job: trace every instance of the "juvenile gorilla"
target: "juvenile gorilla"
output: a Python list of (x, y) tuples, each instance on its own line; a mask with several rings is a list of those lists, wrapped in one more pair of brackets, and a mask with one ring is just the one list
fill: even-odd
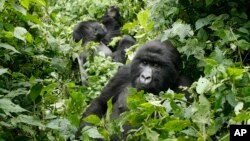
[[(75, 42), (80, 42), (78, 41), (82, 40), (82, 46), (86, 45), (86, 44), (91, 41), (98, 42), (101, 44), (97, 47), (97, 52), (101, 52), (106, 56), (110, 56), (112, 57), (114, 61), (118, 62), (125, 63), (126, 59), (125, 54), (125, 49), (135, 44), (135, 40), (130, 36), (127, 35), (123, 37), (115, 48), (111, 50), (108, 46), (109, 42), (111, 41), (113, 37), (119, 36), (121, 35), (120, 30), (121, 25), (119, 21), (120, 16), (118, 7), (112, 6), (106, 10), (106, 12), (102, 18), (102, 23), (95, 21), (86, 21), (78, 23), (74, 28), (73, 33), (73, 38)], [(86, 62), (86, 56), (83, 52), (80, 56), (83, 63)]]
[[(105, 115), (107, 108), (107, 101), (112, 98), (113, 110), (111, 118), (116, 118), (122, 113), (127, 110), (128, 110), (127, 106), (126, 101), (128, 94), (127, 88), (131, 86), (139, 90), (143, 90), (157, 95), (161, 91), (165, 91), (170, 88), (175, 91), (179, 91), (177, 87), (181, 85), (188, 86), (192, 83), (183, 76), (180, 76), (179, 71), (180, 67), (179, 64), (181, 63), (179, 54), (169, 41), (163, 42), (156, 40), (148, 42), (141, 47), (137, 52), (134, 58), (131, 63), (122, 67), (109, 82), (102, 92), (100, 96), (94, 100), (91, 104), (83, 114), (82, 117), (86, 117), (92, 114), (96, 115), (100, 118)], [(77, 139), (81, 134), (82, 129), (87, 123), (82, 120), (81, 124), (76, 134)]]
[(86, 45), (87, 43), (91, 41), (98, 42), (100, 41), (100, 46), (97, 47), (97, 51), (100, 52), (104, 53), (106, 56), (110, 56), (112, 53), (112, 51), (105, 45), (101, 42), (101, 38), (102, 40), (105, 35), (106, 35), (107, 31), (106, 27), (102, 24), (98, 22), (94, 21), (84, 21), (79, 23), (74, 27), (73, 34), (73, 38), (75, 42), (80, 42), (78, 41), (82, 40), (82, 46)]

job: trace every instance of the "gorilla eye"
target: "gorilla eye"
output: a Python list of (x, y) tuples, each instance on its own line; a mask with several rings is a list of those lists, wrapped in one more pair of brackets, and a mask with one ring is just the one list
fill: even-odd
[(144, 65), (145, 65), (149, 64), (145, 61), (142, 61), (143, 66)]
[(157, 68), (161, 66), (160, 65), (156, 63), (154, 63), (153, 66)]

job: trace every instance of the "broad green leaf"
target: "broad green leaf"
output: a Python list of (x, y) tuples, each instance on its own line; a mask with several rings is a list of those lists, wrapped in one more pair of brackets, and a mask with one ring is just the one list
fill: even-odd
[(238, 102), (236, 106), (234, 107), (234, 111), (237, 116), (240, 112), (241, 109), (242, 111), (244, 104), (243, 102)]
[(198, 83), (197, 81), (196, 91), (198, 94), (202, 94), (206, 93), (210, 88), (211, 90), (212, 84), (208, 79), (204, 78), (200, 77), (202, 78), (199, 78)]
[(234, 80), (241, 79), (245, 70), (244, 69), (234, 68), (227, 68), (227, 73), (229, 76), (230, 77)]
[(39, 118), (31, 116), (25, 115), (20, 115), (17, 117), (18, 118), (14, 120), (14, 122), (21, 123), (25, 123), (29, 125), (32, 125), (41, 127), (45, 127), (41, 122)]
[(232, 119), (237, 122), (241, 122), (245, 120), (249, 120), (250, 118), (250, 113), (247, 111), (245, 111), (240, 113), (235, 117)]
[(45, 6), (46, 6), (46, 2), (43, 0), (29, 0), (40, 5)]
[(4, 98), (2, 99), (0, 99), (0, 110), (1, 108), (4, 112), (8, 113), (9, 112), (15, 113), (27, 111), (27, 110), (24, 109), (20, 107), (20, 106), (13, 103), (12, 102), (11, 100)]
[(8, 72), (8, 69), (0, 69), (0, 75), (1, 75)]
[(66, 130), (69, 125), (70, 127), (70, 123), (69, 120), (65, 119), (56, 119), (51, 121), (45, 126), (52, 129), (58, 130), (62, 131), (60, 130)]
[(151, 128), (145, 127), (146, 132), (145, 130), (145, 132), (148, 140), (149, 139), (151, 141), (158, 141), (159, 140), (159, 136), (160, 136), (158, 132), (157, 134), (157, 132), (152, 130)]
[(24, 15), (28, 14), (27, 13), (27, 10), (20, 6), (15, 4), (14, 7), (15, 10), (23, 14)]
[(30, 0), (19, 0), (20, 4), (27, 9), (29, 9)]
[(145, 27), (148, 21), (149, 13), (149, 11), (147, 10), (142, 10), (144, 11), (140, 11), (137, 16), (138, 20), (141, 26), (142, 25), (144, 27)]
[(28, 32), (27, 33), (25, 36), (26, 42), (27, 40), (30, 44), (31, 43), (33, 42), (33, 38), (31, 34)]
[(197, 20), (195, 24), (196, 30), (197, 30), (209, 24), (210, 24), (210, 23), (209, 19), (205, 18), (204, 18)]
[(24, 41), (25, 42), (26, 42), (25, 37), (26, 33), (28, 32), (25, 28), (21, 27), (16, 27), (14, 30), (14, 37), (18, 38), (19, 39)]
[(104, 138), (103, 135), (100, 134), (97, 128), (98, 127), (90, 127), (88, 126), (82, 129), (84, 130), (81, 131), (85, 131), (83, 133), (84, 136), (84, 134), (87, 135), (92, 138), (97, 139), (101, 139), (99, 138), (103, 139)]
[(35, 102), (36, 99), (40, 94), (43, 87), (43, 85), (39, 83), (38, 83), (32, 87), (30, 91), (29, 95), (32, 101)]
[(99, 125), (100, 121), (101, 121), (99, 117), (95, 115), (90, 115), (86, 117), (85, 116), (84, 120), (89, 123), (96, 125)]
[(213, 0), (206, 0), (206, 6), (208, 6), (212, 4), (213, 2)]
[(0, 47), (11, 50), (16, 53), (21, 53), (18, 51), (12, 46), (6, 43), (0, 43)]
[(226, 99), (231, 106), (234, 107), (237, 105), (236, 98), (234, 94), (232, 93), (228, 93), (230, 94), (226, 95)]
[(197, 37), (202, 41), (207, 41), (208, 37), (207, 33), (206, 32), (202, 27), (201, 30), (200, 28), (197, 34)]
[(180, 40), (182, 40), (187, 36), (193, 36), (194, 33), (189, 24), (184, 24), (179, 22), (175, 22), (172, 26), (173, 27), (164, 31), (164, 34), (161, 40), (164, 41), (175, 36), (179, 36), (180, 38)]
[(0, 3), (0, 12), (3, 10), (5, 2), (5, 0), (1, 0)]
[(192, 124), (191, 123), (189, 120), (170, 120), (172, 121), (168, 121), (164, 126), (164, 130), (165, 129), (168, 131), (181, 131)]
[(249, 50), (250, 48), (250, 43), (243, 39), (241, 39), (242, 40), (238, 40), (236, 43), (238, 47), (239, 46), (240, 49), (245, 50)]

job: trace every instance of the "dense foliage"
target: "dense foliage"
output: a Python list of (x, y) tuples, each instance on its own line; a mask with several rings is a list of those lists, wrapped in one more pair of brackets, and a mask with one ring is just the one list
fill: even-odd
[[(122, 30), (123, 34), (129, 34), (136, 38), (136, 44), (127, 51), (128, 63), (133, 56), (135, 50), (142, 44), (151, 39), (171, 40), (182, 55), (183, 65), (182, 71), (190, 76), (195, 81), (189, 90), (194, 99), (193, 103), (186, 104), (182, 94), (175, 94), (170, 90), (157, 96), (130, 89), (130, 95), (128, 99), (129, 112), (122, 114), (120, 118), (111, 122), (109, 118), (112, 106), (110, 102), (107, 116), (103, 119), (93, 116), (85, 118), (96, 126), (84, 128), (82, 138), (84, 140), (90, 140), (94, 138), (102, 138), (108, 141), (111, 135), (121, 133), (123, 123), (128, 122), (136, 127), (133, 134), (129, 136), (128, 141), (137, 139), (155, 141), (167, 139), (190, 140), (229, 140), (229, 125), (245, 123), (250, 120), (250, 75), (249, 71), (250, 57), (250, 20), (249, 9), (250, 1), (246, 0), (142, 0), (62, 0), (58, 1), (52, 0), (0, 0), (0, 7), (0, 140), (64, 140), (74, 137), (75, 132), (79, 125), (80, 116), (91, 100), (98, 96), (103, 87), (118, 69), (121, 64), (116, 63), (100, 55), (94, 57), (90, 55), (85, 65), (88, 81), (88, 86), (82, 86), (80, 82), (80, 74), (75, 59), (83, 49), (79, 43), (74, 43), (72, 39), (72, 29), (77, 22), (92, 19), (99, 20), (104, 13), (106, 8), (112, 5), (117, 5), (120, 9), (123, 26)], [(86, 49), (91, 53), (95, 44)]]

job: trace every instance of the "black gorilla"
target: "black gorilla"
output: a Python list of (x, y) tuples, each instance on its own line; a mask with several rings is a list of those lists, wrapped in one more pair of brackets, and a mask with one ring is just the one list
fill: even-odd
[[(131, 63), (122, 67), (109, 82), (102, 92), (100, 96), (95, 99), (90, 105), (82, 116), (83, 118), (88, 116), (92, 114), (96, 115), (100, 118), (105, 115), (107, 108), (107, 101), (112, 98), (113, 108), (113, 112), (110, 118), (115, 118), (125, 111), (129, 109), (127, 107), (126, 100), (128, 95), (127, 88), (131, 86), (139, 90), (143, 90), (157, 95), (161, 91), (165, 91), (170, 88), (176, 92), (181, 91), (177, 88), (181, 85), (186, 86), (190, 86), (191, 82), (186, 77), (179, 74), (179, 71), (181, 62), (180, 57), (178, 52), (172, 45), (169, 41), (163, 42), (157, 40), (148, 42), (141, 47), (137, 52), (134, 58)], [(79, 128), (76, 134), (76, 139), (81, 135), (81, 130), (87, 123), (82, 120)]]
[(120, 18), (119, 9), (117, 7), (113, 6), (109, 7), (106, 11), (105, 14), (102, 18), (102, 24), (106, 27), (107, 31), (107, 33), (101, 41), (106, 45), (108, 45), (110, 41), (111, 41), (113, 37), (116, 37), (121, 35), (120, 31), (121, 25), (120, 20), (119, 22)]
[(107, 56), (111, 56), (112, 52), (108, 47), (101, 42), (99, 41), (101, 41), (106, 34), (107, 32), (107, 30), (104, 25), (98, 22), (94, 21), (84, 21), (79, 23), (74, 27), (73, 34), (73, 38), (75, 42), (80, 42), (78, 41), (82, 40), (82, 46), (86, 45), (86, 44), (91, 41), (100, 42), (100, 46), (97, 47), (97, 51), (100, 52), (104, 53)]
[[(107, 9), (103, 17), (102, 18), (102, 23), (100, 23), (96, 21), (86, 21), (78, 23), (74, 28), (73, 33), (73, 38), (75, 42), (80, 42), (78, 41), (82, 40), (82, 46), (86, 45), (89, 41), (93, 41), (101, 43), (100, 44), (97, 48), (97, 52), (101, 52), (106, 56), (110, 56), (112, 57), (114, 61), (118, 62), (125, 63), (126, 59), (125, 54), (125, 49), (135, 44), (135, 40), (131, 37), (127, 35), (123, 37), (115, 48), (111, 50), (108, 46), (109, 42), (111, 41), (113, 37), (116, 37), (121, 35), (120, 31), (121, 25), (119, 20), (120, 18), (119, 10), (116, 6), (111, 6), (111, 7)], [(80, 57), (83, 63), (86, 62), (86, 55), (82, 53)]]

